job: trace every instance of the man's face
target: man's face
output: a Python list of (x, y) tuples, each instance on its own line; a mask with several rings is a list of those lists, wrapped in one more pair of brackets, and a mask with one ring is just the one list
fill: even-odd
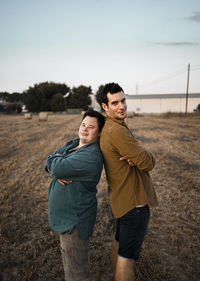
[(96, 117), (94, 117), (86, 116), (82, 121), (82, 122), (79, 129), (79, 137), (81, 141), (84, 144), (88, 144), (97, 141), (100, 135), (100, 133), (98, 127), (98, 122)]
[(123, 120), (126, 118), (127, 112), (127, 108), (125, 94), (121, 91), (113, 94), (108, 93), (107, 96), (108, 101), (108, 105), (107, 105), (103, 103), (102, 106), (105, 111), (106, 111), (106, 115), (113, 118), (121, 120)]

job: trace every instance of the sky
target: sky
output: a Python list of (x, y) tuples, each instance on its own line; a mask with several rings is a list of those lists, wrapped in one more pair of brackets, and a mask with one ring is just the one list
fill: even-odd
[(0, 92), (22, 92), (39, 83), (46, 81), (65, 84), (72, 88), (81, 85), (92, 87), (94, 93), (100, 85), (110, 82), (118, 82), (127, 94), (148, 94), (185, 93), (187, 88), (188, 66), (190, 64), (189, 79), (189, 92), (200, 93), (200, 0), (194, 0), (65, 0), (0, 0)]

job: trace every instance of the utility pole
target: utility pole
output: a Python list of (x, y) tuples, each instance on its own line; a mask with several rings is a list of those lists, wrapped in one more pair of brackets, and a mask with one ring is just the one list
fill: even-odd
[(188, 69), (187, 82), (186, 97), (186, 101), (185, 114), (187, 114), (188, 100), (189, 85), (190, 71), (190, 64), (188, 64)]

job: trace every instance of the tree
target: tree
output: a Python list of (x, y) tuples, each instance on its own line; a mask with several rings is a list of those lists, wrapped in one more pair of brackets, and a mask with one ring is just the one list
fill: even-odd
[(102, 89), (103, 91), (104, 85), (100, 85), (97, 91), (95, 96), (96, 100), (99, 104), (101, 107), (102, 109), (101, 103), (102, 105), (101, 93)]
[(89, 105), (91, 105), (91, 97), (88, 95), (92, 94), (92, 90), (90, 86), (88, 87), (81, 85), (78, 87), (73, 87), (68, 98), (67, 99), (67, 107), (72, 108), (82, 108), (83, 110), (87, 110)]
[(63, 96), (70, 91), (70, 89), (67, 85), (58, 83), (48, 82), (42, 82), (44, 83), (35, 84), (34, 87), (29, 87), (29, 89), (28, 90), (24, 92), (25, 97), (24, 100), (25, 105), (28, 110), (34, 112), (47, 111), (51, 111), (52, 103), (51, 98), (55, 95), (59, 93)]
[(64, 111), (66, 108), (66, 101), (62, 94), (60, 93), (53, 95), (52, 99), (51, 100), (51, 110), (55, 112), (62, 111)]
[(23, 103), (23, 94), (16, 92), (13, 93), (8, 95), (7, 97), (7, 101), (10, 102), (14, 102)]
[(7, 113), (20, 113), (22, 112), (22, 108), (21, 104), (15, 103), (11, 102), (13, 103), (6, 103), (3, 107), (3, 111)]
[(0, 99), (7, 101), (8, 96), (11, 95), (7, 92), (0, 92)]
[(19, 103), (23, 103), (23, 101), (24, 95), (21, 93), (15, 92), (11, 94), (12, 93), (4, 92), (0, 92), (0, 99), (2, 99), (6, 101), (11, 103), (14, 102)]

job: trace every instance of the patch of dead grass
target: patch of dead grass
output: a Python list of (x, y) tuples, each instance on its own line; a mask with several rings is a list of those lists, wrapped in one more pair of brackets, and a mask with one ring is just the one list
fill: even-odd
[[(70, 139), (76, 137), (81, 118), (81, 115), (50, 115), (47, 122), (39, 122), (34, 114), (32, 120), (24, 120), (23, 116), (5, 116), (0, 116), (1, 131), (0, 136), (0, 170), (1, 182), (0, 205), (0, 223), (1, 227), (0, 238), (1, 253), (0, 258), (0, 279), (4, 281), (39, 281), (52, 280), (61, 281), (64, 277), (60, 252), (59, 237), (49, 228), (47, 211), (48, 205), (47, 196), (50, 177), (43, 171), (44, 161), (47, 155)], [(200, 130), (200, 117), (196, 115), (184, 117), (175, 116), (165, 117), (136, 117), (128, 120), (129, 127), (145, 147), (154, 153), (157, 161), (155, 169), (151, 173), (159, 199), (159, 207), (151, 210), (151, 221), (149, 231), (146, 237), (140, 259), (136, 264), (136, 281), (198, 281), (200, 274), (200, 221), (199, 217), (200, 209), (200, 183), (200, 144), (199, 140)], [(98, 214), (93, 237), (90, 243), (90, 267), (93, 281), (113, 281), (109, 255), (115, 227), (115, 221), (112, 215), (107, 194), (107, 185), (104, 171), (98, 187)]]

